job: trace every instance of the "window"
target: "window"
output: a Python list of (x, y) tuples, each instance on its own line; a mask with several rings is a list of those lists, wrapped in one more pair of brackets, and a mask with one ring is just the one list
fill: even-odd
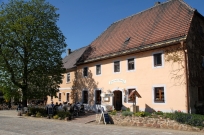
[(88, 91), (83, 91), (83, 103), (88, 104)]
[(83, 72), (83, 76), (86, 77), (88, 76), (88, 67), (84, 67)]
[(101, 73), (101, 65), (96, 65), (96, 75), (100, 75)]
[(115, 61), (114, 64), (114, 72), (120, 72), (120, 61)]
[(130, 58), (132, 59), (128, 59), (128, 70), (134, 70), (135, 68), (134, 58)]
[(66, 101), (69, 102), (69, 93), (66, 93)]
[(128, 89), (128, 103), (133, 103), (133, 100), (130, 98), (129, 97), (130, 93), (134, 90), (136, 89)]
[(202, 66), (204, 69), (204, 56), (202, 56)]
[(100, 105), (101, 103), (101, 90), (96, 90), (95, 93), (96, 94), (95, 96), (96, 100), (95, 98), (95, 104), (96, 104)]
[(58, 98), (60, 102), (61, 100), (61, 93), (59, 93), (59, 97)]
[(204, 87), (198, 87), (198, 100), (199, 102), (203, 102), (204, 100)]
[(155, 87), (154, 90), (154, 101), (157, 102), (165, 102), (164, 91), (164, 87)]
[(51, 101), (53, 101), (53, 96), (51, 96)]
[(67, 73), (67, 82), (70, 82), (70, 73)]
[(154, 60), (154, 67), (161, 66), (162, 66), (162, 53), (155, 53), (157, 54), (153, 54)]

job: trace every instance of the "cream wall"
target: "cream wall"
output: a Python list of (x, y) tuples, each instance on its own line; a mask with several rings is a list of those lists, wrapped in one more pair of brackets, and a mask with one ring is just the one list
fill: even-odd
[[(60, 100), (56, 97), (57, 98), (53, 97), (53, 101), (52, 99), (53, 103), (59, 102), (57, 103), (60, 103), (67, 102), (66, 95), (66, 93), (69, 93), (69, 102), (72, 103), (71, 95), (71, 91), (73, 84), (73, 82), (75, 78), (75, 71), (69, 71), (71, 72), (67, 72), (66, 74), (63, 74), (64, 78), (63, 76), (63, 81), (61, 85), (60, 83), (60, 87), (59, 92), (56, 93), (56, 94), (58, 97), (60, 92), (61, 94), (61, 101), (58, 101)], [(70, 73), (70, 82), (67, 82), (67, 73)], [(50, 104), (51, 102), (51, 98), (49, 95), (48, 100), (48, 102), (46, 103)]]
[[(142, 97), (137, 99), (137, 105), (141, 111), (148, 110), (152, 108), (156, 111), (160, 110), (161, 111), (170, 112), (174, 110), (180, 110), (187, 113), (186, 106), (186, 94), (185, 83), (178, 82), (185, 80), (185, 76), (183, 76), (178, 80), (173, 79), (175, 75), (172, 75), (176, 69), (180, 68), (178, 63), (170, 63), (165, 61), (165, 48), (162, 49), (152, 50), (150, 51), (142, 52), (120, 57), (105, 60), (91, 63), (82, 65), (78, 67), (79, 74), (83, 72), (82, 71), (83, 67), (89, 67), (89, 72), (93, 73), (91, 77), (97, 86), (93, 89), (101, 89), (103, 93), (110, 89), (112, 91), (117, 90), (121, 90), (124, 97), (123, 89), (127, 90), (129, 88), (135, 88)], [(155, 103), (153, 99), (154, 96), (153, 89), (154, 86), (163, 86), (165, 90), (165, 103)], [(163, 52), (163, 66), (159, 68), (153, 68), (153, 53), (157, 52)], [(127, 71), (127, 58), (135, 58), (135, 71)], [(120, 60), (120, 73), (113, 73), (113, 62)], [(96, 75), (96, 65), (101, 64), (101, 75)], [(108, 82), (115, 79), (123, 79), (126, 83), (120, 82), (114, 82), (111, 84)], [(95, 90), (90, 90), (87, 82), (85, 87), (84, 85), (84, 89), (88, 89), (90, 91), (88, 95), (94, 95), (93, 92)], [(124, 98), (122, 104), (127, 107), (131, 107), (132, 103), (124, 103)], [(110, 101), (102, 104), (108, 104), (113, 105), (112, 97)], [(90, 100), (95, 100), (94, 98), (89, 96)], [(179, 72), (182, 74), (185, 71), (183, 70)], [(84, 77), (83, 79), (88, 79), (89, 78)]]

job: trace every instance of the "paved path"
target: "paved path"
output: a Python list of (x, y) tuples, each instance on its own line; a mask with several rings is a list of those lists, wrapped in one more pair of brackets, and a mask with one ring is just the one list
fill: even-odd
[(188, 132), (172, 130), (156, 129), (150, 128), (130, 127), (126, 127), (111, 125), (98, 125), (95, 123), (87, 124), (79, 123), (71, 121), (70, 122), (59, 120), (47, 119), (43, 118), (21, 117), (12, 114), (16, 114), (16, 112), (14, 111), (0, 111), (0, 135), (200, 135), (203, 133), (193, 132)]

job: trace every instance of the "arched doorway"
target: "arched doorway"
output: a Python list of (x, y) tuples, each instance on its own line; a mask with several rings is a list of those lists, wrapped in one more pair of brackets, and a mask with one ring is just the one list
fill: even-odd
[(117, 111), (121, 110), (122, 104), (122, 92), (118, 90), (114, 91), (113, 104), (116, 111), (117, 109)]

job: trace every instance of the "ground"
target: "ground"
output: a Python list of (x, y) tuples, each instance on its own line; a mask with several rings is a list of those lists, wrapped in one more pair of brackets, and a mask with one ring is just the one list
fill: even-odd
[(39, 118), (27, 117), (17, 116), (17, 112), (13, 110), (0, 110), (0, 135), (132, 135), (130, 134), (139, 135), (197, 135), (202, 134), (204, 133), (193, 132), (179, 131), (175, 130), (159, 129), (148, 128), (134, 127), (125, 127), (113, 125), (109, 125), (98, 124), (94, 122), (87, 122), (88, 119), (93, 119), (94, 115), (87, 117), (83, 118), (79, 118), (75, 120), (71, 121), (57, 120), (51, 119)]

